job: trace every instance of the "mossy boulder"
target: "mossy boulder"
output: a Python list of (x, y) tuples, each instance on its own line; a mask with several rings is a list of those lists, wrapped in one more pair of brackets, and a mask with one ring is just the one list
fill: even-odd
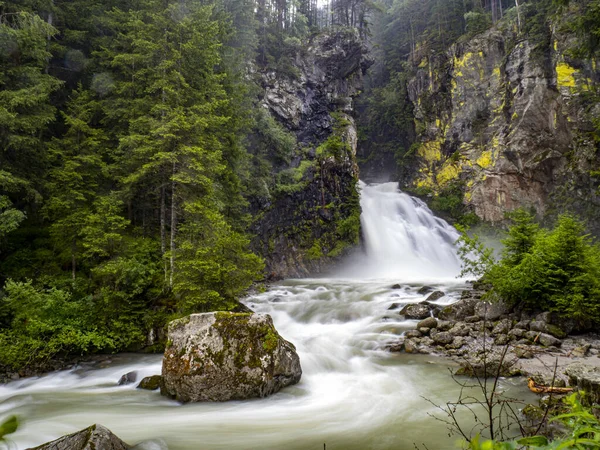
[(60, 438), (28, 450), (121, 450), (126, 450), (132, 448), (122, 441), (109, 430), (101, 425), (96, 424), (80, 431)]
[(160, 388), (162, 383), (162, 377), (159, 375), (154, 375), (152, 376), (144, 377), (141, 381), (137, 386), (137, 389), (154, 390), (156, 390)]
[(277, 392), (284, 387), (299, 382), (302, 373), (299, 358), (293, 345), (278, 334), (269, 315), (246, 313), (215, 312), (215, 313), (194, 314), (170, 323), (168, 329), (168, 339), (163, 360), (161, 393), (183, 402), (218, 401), (237, 400), (267, 396)]

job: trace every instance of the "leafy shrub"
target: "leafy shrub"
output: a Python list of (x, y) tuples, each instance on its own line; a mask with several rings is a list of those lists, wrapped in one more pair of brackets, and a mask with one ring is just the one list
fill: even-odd
[(483, 276), (484, 280), (492, 285), (491, 293), (498, 295), (513, 306), (530, 310), (550, 310), (558, 312), (577, 321), (582, 325), (589, 326), (591, 322), (600, 324), (600, 248), (585, 232), (583, 224), (571, 215), (560, 216), (555, 227), (551, 230), (540, 229), (533, 221), (533, 216), (525, 211), (519, 210), (509, 215), (512, 222), (507, 238), (503, 240), (504, 248), (499, 261), (494, 260), (489, 250), (485, 249), (477, 238), (464, 235), (460, 240), (461, 247), (460, 255), (463, 259), (464, 272)]

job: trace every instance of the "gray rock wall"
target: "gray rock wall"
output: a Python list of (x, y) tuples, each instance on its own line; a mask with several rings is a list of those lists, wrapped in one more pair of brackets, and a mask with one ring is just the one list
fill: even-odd
[[(596, 182), (589, 173), (599, 163), (595, 145), (590, 142), (589, 129), (598, 112), (584, 105), (585, 93), (599, 76), (588, 62), (569, 58), (570, 36), (554, 31), (550, 48), (517, 35), (513, 26), (502, 24), (469, 40), (452, 46), (446, 54), (433, 58), (424, 58), (409, 86), (409, 94), (415, 108), (415, 116), (420, 130), (419, 167), (415, 169), (411, 184), (435, 195), (454, 182), (460, 182), (464, 189), (463, 203), (485, 222), (498, 223), (504, 221), (504, 213), (519, 207), (533, 208), (540, 217), (550, 216), (559, 211), (572, 210), (590, 220), (592, 227), (598, 214), (599, 201)], [(554, 24), (553, 30), (561, 30), (560, 24)]]
[[(356, 162), (357, 132), (353, 116), (355, 99), (362, 87), (362, 76), (371, 63), (367, 49), (356, 31), (340, 30), (322, 33), (313, 37), (296, 57), (294, 64), (300, 76), (294, 78), (273, 72), (262, 73), (264, 93), (261, 105), (287, 129), (295, 134), (299, 151), (289, 167), (297, 168), (304, 164), (307, 168), (301, 178), (302, 187), (292, 192), (275, 195), (266, 202), (256, 207), (255, 215), (260, 217), (253, 230), (257, 237), (254, 242), (255, 249), (266, 258), (266, 270), (269, 278), (299, 277), (322, 271), (349, 249), (358, 244), (360, 208), (357, 195), (358, 168)], [(339, 155), (319, 154), (319, 149), (331, 136), (338, 136), (345, 145)]]

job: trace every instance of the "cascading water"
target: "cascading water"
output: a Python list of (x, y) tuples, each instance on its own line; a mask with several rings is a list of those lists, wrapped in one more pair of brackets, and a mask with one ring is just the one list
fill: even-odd
[[(139, 377), (160, 373), (160, 356), (121, 355), (105, 368), (81, 368), (54, 373), (41, 378), (20, 380), (0, 387), (0, 420), (10, 413), (22, 415), (23, 423), (13, 439), (19, 449), (39, 444), (97, 423), (103, 424), (127, 442), (133, 444), (144, 441), (139, 448), (180, 450), (187, 449), (322, 449), (325, 442), (331, 450), (406, 449), (424, 443), (430, 448), (450, 448), (446, 430), (427, 415), (435, 410), (422, 396), (443, 403), (456, 397), (457, 388), (445, 370), (446, 361), (439, 358), (388, 353), (384, 347), (413, 325), (389, 307), (394, 303), (404, 304), (424, 300), (416, 291), (425, 282), (448, 293), (437, 302), (448, 303), (457, 299), (464, 284), (453, 277), (459, 270), (452, 244), (457, 234), (448, 224), (434, 217), (422, 202), (399, 192), (396, 185), (392, 183), (373, 186), (361, 185), (361, 200), (367, 255), (337, 278), (287, 280), (273, 287), (267, 292), (247, 299), (246, 303), (256, 311), (271, 314), (280, 333), (297, 346), (304, 372), (301, 382), (266, 399), (212, 404), (179, 404), (152, 392), (136, 390), (134, 385), (116, 386), (120, 376), (133, 370), (138, 371)], [(390, 288), (395, 283), (403, 284), (399, 290)]]
[(460, 272), (460, 264), (456, 254), (454, 244), (459, 236), (456, 230), (442, 219), (435, 217), (428, 207), (420, 200), (398, 191), (398, 183), (387, 183), (369, 186), (361, 182), (359, 186), (361, 193), (361, 203), (362, 212), (361, 219), (366, 251), (366, 261), (362, 262), (361, 266), (367, 265), (368, 271), (361, 270), (362, 277), (387, 277), (400, 276), (404, 279), (441, 278), (454, 278)]

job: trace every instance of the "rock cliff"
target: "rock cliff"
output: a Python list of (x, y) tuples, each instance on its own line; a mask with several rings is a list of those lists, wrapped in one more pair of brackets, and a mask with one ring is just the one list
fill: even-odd
[(597, 190), (598, 182), (594, 175), (598, 162), (596, 145), (591, 134), (600, 109), (586, 99), (600, 77), (591, 62), (571, 58), (569, 51), (574, 38), (560, 31), (563, 27), (555, 23), (548, 29), (549, 39), (542, 43), (517, 34), (515, 24), (508, 19), (489, 30), (452, 46), (447, 52), (434, 56), (420, 55), (418, 67), (408, 86), (408, 95), (414, 106), (416, 127), (420, 137), (417, 146), (418, 167), (409, 183), (419, 194), (442, 195), (453, 188), (459, 190), (464, 205), (482, 219), (495, 224), (503, 221), (505, 212), (521, 207), (533, 208), (541, 218), (551, 216), (569, 209), (587, 219), (595, 232), (600, 232), (598, 223), (600, 200)]
[(269, 187), (270, 192), (255, 200), (253, 206), (258, 219), (255, 223), (255, 249), (266, 257), (267, 273), (270, 278), (297, 277), (321, 271), (331, 261), (359, 242), (360, 210), (357, 190), (358, 170), (356, 163), (357, 130), (353, 116), (353, 98), (359, 94), (362, 84), (362, 76), (371, 63), (367, 56), (368, 52), (357, 31), (346, 30), (325, 32), (312, 37), (294, 59), (292, 75), (269, 71), (260, 74), (263, 93), (259, 106), (294, 136), (296, 142), (294, 152), (289, 162), (276, 168), (273, 178), (277, 181)]

